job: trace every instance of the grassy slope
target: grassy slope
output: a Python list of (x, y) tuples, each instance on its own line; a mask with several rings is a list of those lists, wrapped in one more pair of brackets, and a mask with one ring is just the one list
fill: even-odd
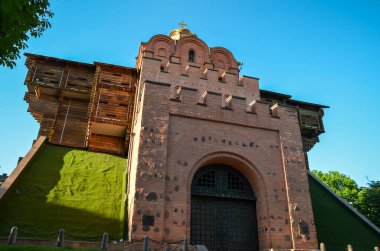
[[(0, 250), (5, 251), (83, 251), (84, 249), (79, 249), (60, 247), (49, 247), (39, 246), (19, 245), (0, 245)], [(99, 251), (99, 249), (86, 249), (84, 250), (87, 251)]]
[(335, 198), (323, 187), (311, 178), (309, 178), (312, 201), (316, 227), (319, 242), (325, 243), (328, 251), (346, 250), (347, 244), (352, 244), (355, 250), (361, 251), (362, 250), (373, 250), (374, 246), (380, 246), (380, 235), (377, 234), (366, 225), (345, 206)]
[(23, 172), (12, 188), (0, 202), (0, 236), (7, 236), (11, 227), (15, 225), (19, 227), (19, 236), (24, 237), (47, 238), (52, 239), (56, 238), (56, 231), (61, 228), (65, 229), (67, 239), (77, 240), (100, 240), (103, 232), (109, 232), (111, 240), (123, 238), (124, 218), (124, 208), (123, 197), (125, 193), (125, 181), (126, 159), (120, 157), (107, 154), (90, 152), (76, 149), (46, 144)]

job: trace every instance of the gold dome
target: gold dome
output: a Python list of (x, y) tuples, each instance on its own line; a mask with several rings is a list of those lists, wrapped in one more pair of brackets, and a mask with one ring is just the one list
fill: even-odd
[(172, 30), (169, 35), (172, 39), (176, 41), (183, 37), (187, 37), (194, 36), (194, 35), (190, 30), (185, 28), (186, 24), (185, 25), (183, 21), (182, 22), (178, 24), (182, 26), (181, 27), (176, 29)]

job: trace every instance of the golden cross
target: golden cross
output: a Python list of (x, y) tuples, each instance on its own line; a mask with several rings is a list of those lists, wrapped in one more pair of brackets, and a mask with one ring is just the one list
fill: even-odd
[(177, 24), (180, 25), (182, 29), (186, 27), (184, 26), (189, 26), (183, 22), (185, 21), (180, 21), (182, 22)]

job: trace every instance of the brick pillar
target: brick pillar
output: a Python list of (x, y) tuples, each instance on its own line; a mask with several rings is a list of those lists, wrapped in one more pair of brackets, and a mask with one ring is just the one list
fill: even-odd
[(279, 114), (283, 121), (282, 127), (280, 131), (281, 152), (282, 152), (284, 176), (288, 203), (288, 210), (291, 227), (291, 242), (292, 240), (294, 250), (304, 250), (317, 249), (318, 245), (317, 241), (316, 230), (314, 224), (314, 219), (309, 188), (307, 172), (307, 167), (303, 150), (302, 141), (297, 116), (296, 108), (280, 107)]

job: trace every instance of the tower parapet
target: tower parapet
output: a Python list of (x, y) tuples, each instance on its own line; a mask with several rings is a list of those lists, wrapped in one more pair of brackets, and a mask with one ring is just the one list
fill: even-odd
[(169, 36), (163, 35), (157, 35), (152, 37), (148, 42), (141, 45), (139, 55), (137, 61), (137, 69), (141, 69), (141, 65), (142, 59), (149, 59), (156, 62), (149, 63), (150, 70), (144, 64), (145, 72), (149, 73), (143, 76), (148, 80), (166, 83), (175, 83), (176, 86), (194, 88), (198, 89), (200, 93), (209, 92), (220, 92), (227, 95), (239, 96), (245, 99), (248, 107), (253, 101), (262, 102), (271, 105), (284, 105), (298, 108), (300, 128), (305, 152), (308, 152), (319, 140), (319, 135), (324, 132), (323, 120), (322, 119), (324, 114), (323, 109), (329, 107), (322, 105), (295, 100), (289, 95), (262, 90), (259, 89), (259, 79), (254, 77), (244, 76), (239, 76), (240, 71), (239, 68), (240, 64), (228, 49), (221, 47), (216, 47), (210, 48), (208, 45), (189, 30), (182, 27), (172, 31)]
[[(148, 234), (155, 241), (175, 242), (186, 236), (195, 244), (200, 241), (196, 235), (197, 230), (193, 219), (198, 217), (191, 190), (193, 175), (199, 170), (210, 165), (227, 164), (246, 176), (257, 198), (256, 202), (259, 249), (271, 249), (274, 239), (278, 248), (302, 250), (317, 249), (317, 244), (310, 195), (308, 190), (306, 153), (318, 139), (318, 135), (323, 132), (322, 115), (323, 106), (292, 100), (291, 96), (260, 90), (258, 77), (240, 76), (240, 64), (229, 50), (222, 47), (211, 48), (203, 41), (189, 30), (181, 28), (169, 36), (163, 35), (155, 35), (146, 43), (141, 44), (136, 66), (139, 76), (130, 151), (128, 199), (129, 225), (129, 235), (131, 239), (139, 239)], [(153, 225), (143, 220), (148, 217), (154, 221)]]

